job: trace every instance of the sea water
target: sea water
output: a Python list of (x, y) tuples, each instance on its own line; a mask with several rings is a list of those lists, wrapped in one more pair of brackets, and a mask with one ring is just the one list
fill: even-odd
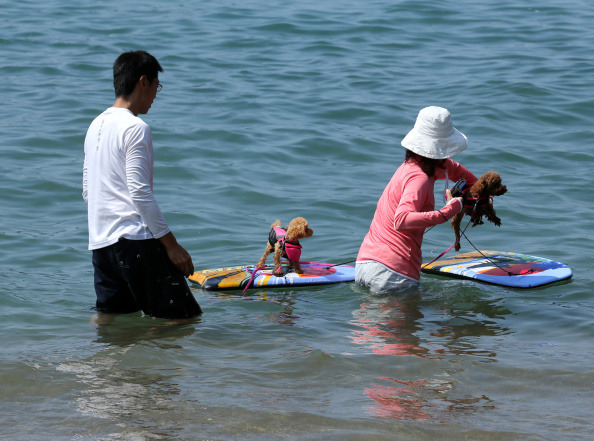
[[(0, 1), (0, 155), (0, 438), (14, 440), (61, 439), (92, 440), (586, 440), (592, 438), (594, 338), (593, 211), (594, 4), (590, 1), (330, 1), (102, 1)], [(526, 291), (423, 275), (421, 292), (403, 296), (377, 296), (353, 284), (294, 289), (212, 292), (192, 288), (205, 313), (188, 324), (175, 324), (136, 313), (95, 323), (92, 264), (87, 246), (86, 206), (81, 197), (83, 140), (90, 121), (114, 102), (111, 65), (121, 51), (147, 49), (163, 64), (162, 89), (145, 119), (155, 135), (155, 195), (172, 229), (199, 269), (256, 262), (264, 249), (270, 223), (304, 215), (315, 233), (304, 242), (303, 258), (335, 263), (353, 260), (369, 226), (378, 197), (405, 154), (400, 144), (422, 107), (438, 104), (451, 110), (455, 126), (470, 138), (469, 148), (455, 158), (477, 174), (497, 170), (510, 191), (495, 201), (502, 227), (487, 224), (466, 231), (476, 247), (532, 254), (561, 261), (574, 269), (571, 281)], [(423, 247), (425, 261), (435, 257), (453, 243), (453, 231), (446, 224), (428, 231)], [(443, 183), (436, 184), (436, 200), (440, 201)], [(474, 251), (465, 240), (461, 251)]]

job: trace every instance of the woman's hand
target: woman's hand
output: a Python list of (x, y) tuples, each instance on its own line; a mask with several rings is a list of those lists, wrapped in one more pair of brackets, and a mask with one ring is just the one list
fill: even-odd
[(463, 208), (463, 201), (461, 197), (452, 198), (451, 191), (450, 189), (447, 189), (445, 193), (446, 194), (446, 198), (447, 204), (448, 206), (454, 200), (456, 199), (459, 200), (459, 204), (460, 208), (459, 212), (461, 212)]

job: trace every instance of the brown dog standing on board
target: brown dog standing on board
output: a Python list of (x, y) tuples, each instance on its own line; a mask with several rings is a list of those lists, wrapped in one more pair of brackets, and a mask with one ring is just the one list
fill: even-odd
[(277, 220), (271, 226), (269, 237), (266, 248), (262, 256), (256, 266), (261, 266), (265, 264), (267, 256), (274, 250), (274, 275), (279, 276), (283, 276), (283, 272), (281, 266), (281, 257), (287, 258), (290, 264), (294, 269), (297, 274), (304, 274), (300, 266), (301, 247), (299, 239), (310, 237), (313, 235), (313, 230), (309, 228), (308, 221), (302, 217), (297, 217), (291, 221), (287, 227), (281, 229), (281, 221)]

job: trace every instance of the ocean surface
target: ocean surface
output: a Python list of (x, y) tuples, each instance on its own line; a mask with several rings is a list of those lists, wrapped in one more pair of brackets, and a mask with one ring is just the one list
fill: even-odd
[[(300, 1), (130, 1), (0, 0), (0, 427), (0, 440), (590, 440), (594, 432), (594, 249), (594, 152), (594, 1), (547, 1), (310, 0)], [(335, 263), (353, 260), (372, 219), (378, 197), (405, 154), (400, 144), (423, 106), (438, 105), (450, 109), (455, 126), (469, 137), (470, 147), (455, 158), (476, 174), (497, 170), (510, 191), (495, 201), (503, 226), (484, 225), (467, 231), (476, 247), (532, 254), (561, 261), (575, 271), (570, 281), (527, 291), (423, 275), (421, 292), (404, 296), (377, 296), (351, 283), (301, 289), (208, 292), (192, 289), (205, 314), (184, 325), (132, 313), (96, 325), (91, 255), (87, 248), (86, 206), (81, 196), (83, 140), (90, 121), (114, 102), (111, 65), (121, 51), (146, 49), (161, 61), (163, 88), (145, 119), (153, 130), (155, 150), (155, 194), (168, 223), (199, 269), (255, 263), (264, 249), (270, 223), (304, 215), (315, 233), (304, 242), (303, 259)], [(426, 262), (453, 244), (453, 231), (446, 224), (428, 231), (422, 248)], [(436, 183), (436, 200), (444, 183)], [(474, 250), (463, 240), (462, 251)]]

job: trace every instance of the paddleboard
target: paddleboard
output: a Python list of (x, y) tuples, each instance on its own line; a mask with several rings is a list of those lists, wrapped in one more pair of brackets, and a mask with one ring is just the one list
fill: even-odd
[(532, 288), (572, 278), (572, 270), (560, 262), (540, 257), (509, 252), (481, 250), (442, 258), (434, 262), (422, 266), (421, 271), (425, 273), (472, 280), (504, 286), (519, 288)]
[(231, 290), (244, 289), (249, 282), (251, 289), (287, 286), (302, 286), (328, 284), (355, 281), (355, 270), (353, 266), (342, 265), (332, 266), (334, 264), (310, 262), (300, 262), (304, 274), (296, 274), (286, 263), (282, 263), (283, 276), (273, 276), (273, 265), (267, 265), (265, 269), (258, 270), (252, 280), (252, 275), (256, 268), (252, 265), (210, 269), (195, 272), (188, 280), (207, 290)]

